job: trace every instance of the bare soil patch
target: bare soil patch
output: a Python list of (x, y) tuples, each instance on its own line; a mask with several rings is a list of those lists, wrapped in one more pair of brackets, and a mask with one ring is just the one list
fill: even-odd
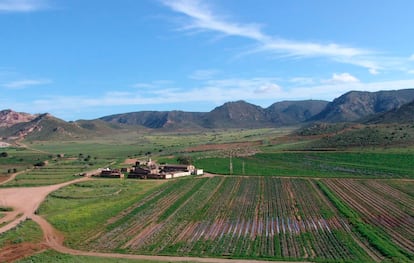
[(135, 158), (133, 159), (126, 159), (123, 164), (130, 165), (135, 164), (138, 160), (139, 162), (139, 160)]
[(0, 250), (0, 258), (1, 262), (11, 262), (43, 251), (47, 249), (47, 248), (48, 247), (43, 244), (22, 243), (18, 244), (15, 244), (5, 247)]

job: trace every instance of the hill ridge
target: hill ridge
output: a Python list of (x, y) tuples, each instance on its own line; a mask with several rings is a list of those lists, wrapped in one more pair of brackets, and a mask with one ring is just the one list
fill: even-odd
[[(165, 131), (194, 131), (206, 129), (250, 128), (278, 127), (304, 124), (314, 122), (364, 122), (389, 111), (395, 111), (398, 116), (398, 109), (405, 109), (404, 104), (414, 101), (414, 89), (407, 89), (403, 90), (370, 92), (362, 91), (350, 91), (338, 97), (331, 102), (320, 100), (281, 101), (274, 103), (266, 108), (241, 100), (227, 102), (215, 108), (209, 112), (191, 112), (178, 110), (168, 111), (141, 111), (109, 115), (93, 120), (82, 120), (67, 122), (48, 114), (40, 114), (16, 113), (11, 110), (0, 111), (0, 137), (7, 138), (27, 138), (41, 140), (46, 140), (52, 138), (61, 139), (86, 138), (95, 136), (115, 134), (125, 130), (137, 130), (155, 129)], [(407, 115), (411, 115), (409, 109)]]

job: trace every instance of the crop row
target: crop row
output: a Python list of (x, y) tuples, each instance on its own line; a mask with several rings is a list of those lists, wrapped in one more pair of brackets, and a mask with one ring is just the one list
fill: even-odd
[(184, 194), (192, 189), (196, 181), (191, 180), (178, 180), (167, 184), (161, 188), (163, 191), (156, 191), (146, 198), (132, 209), (126, 209), (122, 214), (122, 216), (118, 216), (108, 222), (105, 232), (100, 235), (93, 238), (90, 242), (94, 248), (102, 250), (109, 250), (117, 248), (128, 242), (132, 243), (134, 239), (139, 239), (137, 235), (150, 226), (156, 224), (156, 219), (160, 216)]
[(6, 185), (8, 186), (26, 186), (47, 185), (61, 183), (73, 179), (74, 175), (84, 172), (84, 171), (93, 169), (93, 167), (74, 161), (68, 160), (70, 161), (60, 161), (56, 163), (53, 162), (45, 166), (35, 168), (25, 172), (19, 175), (13, 180)]
[(331, 179), (323, 181), (336, 195), (342, 199), (345, 204), (358, 213), (352, 217), (359, 217), (363, 220), (357, 224), (365, 224), (373, 226), (379, 238), (389, 243), (389, 246), (394, 246), (390, 243), (395, 243), (398, 247), (394, 249), (395, 253), (401, 253), (413, 258), (414, 252), (414, 231), (412, 227), (414, 225), (413, 208), (414, 198), (394, 188), (385, 182), (373, 181), (351, 180), (341, 180)]
[(107, 231), (84, 242), (89, 246), (99, 250), (126, 251), (133, 253), (176, 255), (225, 256), (252, 258), (306, 259), (339, 261), (344, 260), (369, 260), (369, 256), (352, 238), (350, 224), (338, 215), (336, 210), (319, 191), (312, 180), (296, 179), (282, 179), (271, 177), (215, 177), (200, 179), (185, 179), (170, 182), (163, 187), (163, 191), (155, 193), (133, 208), (123, 211), (123, 217), (119, 217), (106, 226)]

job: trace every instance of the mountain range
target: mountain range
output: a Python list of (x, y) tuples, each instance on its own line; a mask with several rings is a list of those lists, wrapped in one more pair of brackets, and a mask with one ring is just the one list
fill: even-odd
[(249, 128), (272, 127), (291, 125), (300, 123), (319, 112), (329, 103), (326, 101), (309, 100), (305, 101), (289, 101), (279, 102), (272, 105), (265, 109), (259, 106), (243, 101), (228, 102), (218, 107), (209, 112), (194, 112), (172, 111), (147, 111), (118, 114), (99, 118), (102, 120), (113, 124), (134, 125), (142, 126), (153, 129), (158, 129), (162, 128), (167, 129), (179, 129), (228, 128)]
[(228, 102), (208, 112), (160, 111), (143, 111), (112, 115), (93, 120), (80, 120), (73, 122), (67, 122), (48, 114), (36, 114), (20, 113), (9, 110), (0, 111), (0, 137), (12, 139), (26, 138), (36, 140), (85, 138), (102, 135), (114, 134), (129, 130), (146, 129), (150, 130), (154, 129), (169, 131), (190, 131), (206, 129), (247, 128), (277, 127), (306, 124), (312, 122), (359, 122), (364, 123), (413, 122), (414, 94), (414, 88), (404, 90), (370, 92), (352, 91), (344, 94), (331, 102), (320, 100), (287, 101), (277, 102), (265, 108), (243, 101)]

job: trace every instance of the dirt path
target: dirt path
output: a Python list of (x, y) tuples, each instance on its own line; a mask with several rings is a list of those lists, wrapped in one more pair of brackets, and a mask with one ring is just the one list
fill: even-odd
[(19, 175), (27, 172), (33, 169), (31, 168), (15, 173), (11, 174), (7, 179), (1, 182), (0, 181), (0, 185), (5, 184), (8, 182), (9, 182), (15, 179), (15, 177)]
[(48, 194), (70, 184), (91, 179), (88, 178), (81, 178), (79, 179), (55, 185), (38, 187), (24, 187), (8, 188), (0, 189), (0, 205), (6, 207), (12, 207), (13, 211), (9, 213), (13, 215), (14, 219), (6, 212), (4, 213), (7, 215), (0, 220), (5, 221), (4, 218), (11, 221), (6, 225), (0, 228), (0, 233), (5, 232), (13, 228), (23, 221), (27, 218), (32, 218), (40, 204), (41, 204)]

